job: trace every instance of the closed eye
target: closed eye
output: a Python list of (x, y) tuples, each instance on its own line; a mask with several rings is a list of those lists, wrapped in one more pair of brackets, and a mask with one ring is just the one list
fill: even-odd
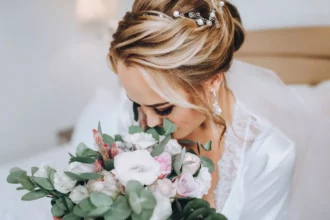
[(155, 113), (161, 116), (168, 116), (173, 110), (174, 106), (171, 106), (163, 110), (159, 110), (155, 108), (154, 109)]

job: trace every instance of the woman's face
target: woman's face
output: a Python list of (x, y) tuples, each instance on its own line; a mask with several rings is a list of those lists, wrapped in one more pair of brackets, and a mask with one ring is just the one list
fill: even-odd
[[(152, 89), (144, 79), (140, 70), (134, 67), (127, 67), (121, 62), (119, 61), (117, 71), (118, 69), (118, 75), (121, 82), (126, 91), (128, 98), (140, 106), (142, 110), (146, 116), (146, 120), (148, 127), (162, 126), (163, 118), (166, 118), (172, 122), (177, 125), (178, 129), (176, 131), (173, 135), (173, 138), (178, 139), (182, 139), (186, 138), (190, 136), (198, 130), (206, 119), (204, 115), (196, 110), (173, 105), (173, 104), (167, 101), (162, 98), (154, 91)], [(186, 94), (182, 91), (176, 91), (180, 93), (187, 99)]]

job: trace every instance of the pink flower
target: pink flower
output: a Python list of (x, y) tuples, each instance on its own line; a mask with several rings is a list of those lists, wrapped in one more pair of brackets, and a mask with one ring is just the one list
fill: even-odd
[(102, 146), (103, 144), (103, 140), (102, 136), (97, 130), (93, 129), (93, 132), (94, 140), (97, 144), (98, 146)]
[(176, 179), (177, 189), (177, 193), (182, 196), (185, 197), (201, 198), (201, 196), (199, 190), (200, 185), (199, 182), (194, 179), (193, 175), (189, 172), (185, 173), (181, 173), (183, 174), (178, 178)]
[(102, 161), (100, 160), (96, 160), (94, 164), (95, 166), (95, 170), (96, 172), (100, 172), (104, 170), (104, 166)]
[(114, 143), (111, 148), (109, 152), (109, 155), (111, 159), (114, 159), (117, 155), (122, 153), (125, 152), (123, 149), (118, 147), (116, 143)]
[(172, 166), (172, 159), (170, 154), (166, 152), (164, 152), (159, 156), (154, 157), (154, 158), (161, 166), (160, 171), (161, 169), (161, 174), (158, 178), (158, 179), (162, 179), (166, 177), (171, 173), (172, 169), (171, 164)]

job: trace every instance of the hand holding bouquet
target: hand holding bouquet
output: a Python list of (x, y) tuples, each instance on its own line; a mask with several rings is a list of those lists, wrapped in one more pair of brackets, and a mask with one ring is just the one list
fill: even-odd
[(111, 136), (102, 133), (100, 123), (97, 130), (93, 130), (95, 145), (93, 150), (82, 143), (77, 147), (76, 155), (72, 155), (67, 170), (63, 171), (57, 171), (46, 165), (38, 168), (32, 167), (30, 177), (25, 170), (18, 168), (12, 168), (7, 179), (8, 183), (22, 185), (16, 190), (29, 190), (27, 194), (23, 196), (22, 200), (30, 201), (45, 197), (50, 197), (52, 206), (51, 211), (53, 216), (68, 220), (94, 219), (99, 220), (157, 220), (178, 219), (182, 220), (201, 219), (213, 219), (226, 220), (224, 216), (215, 212), (215, 209), (211, 208), (208, 202), (201, 199), (203, 195), (207, 194), (211, 186), (211, 173), (214, 169), (213, 161), (206, 157), (199, 157), (200, 148), (211, 151), (211, 141), (204, 145), (198, 144), (198, 154), (192, 151), (187, 152), (176, 139), (171, 139), (171, 134), (176, 130), (176, 126), (164, 118), (163, 128), (154, 128), (144, 131), (140, 126), (130, 126), (128, 134)]

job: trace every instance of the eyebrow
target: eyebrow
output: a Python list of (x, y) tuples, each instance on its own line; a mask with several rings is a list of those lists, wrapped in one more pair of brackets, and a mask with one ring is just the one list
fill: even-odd
[[(151, 105), (145, 105), (145, 106), (153, 108), (162, 106), (168, 104), (169, 104), (169, 102), (165, 102), (163, 103), (159, 103)], [(135, 102), (127, 96), (129, 100), (130, 99), (132, 102), (137, 103)]]

